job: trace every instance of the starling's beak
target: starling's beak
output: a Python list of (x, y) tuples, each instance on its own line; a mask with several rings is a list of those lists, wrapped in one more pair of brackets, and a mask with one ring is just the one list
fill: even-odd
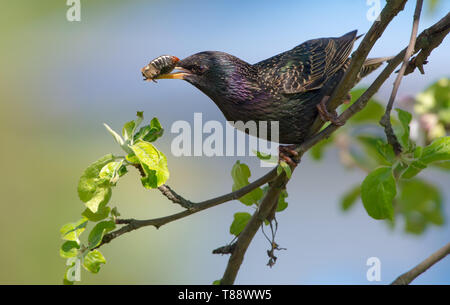
[(188, 70), (178, 66), (173, 69), (175, 70), (180, 70), (172, 73), (162, 74), (154, 78), (157, 79), (185, 79), (185, 76), (192, 74), (189, 70)]

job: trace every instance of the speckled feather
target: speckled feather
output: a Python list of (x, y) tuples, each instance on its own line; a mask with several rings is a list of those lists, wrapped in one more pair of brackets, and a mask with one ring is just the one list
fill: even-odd
[(324, 85), (331, 76), (341, 69), (347, 60), (356, 37), (356, 30), (341, 37), (335, 38), (325, 38), (310, 40), (305, 42), (289, 51), (280, 54), (253, 65), (258, 69), (260, 83), (271, 89), (276, 93), (294, 94), (319, 89)]

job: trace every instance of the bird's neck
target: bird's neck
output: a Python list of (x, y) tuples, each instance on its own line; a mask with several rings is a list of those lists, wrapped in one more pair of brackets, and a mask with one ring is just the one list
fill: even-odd
[(220, 108), (222, 106), (218, 104), (240, 104), (248, 102), (254, 99), (256, 95), (261, 91), (257, 80), (257, 70), (251, 65), (236, 58), (232, 63), (226, 63), (220, 66), (221, 71), (214, 73), (216, 79), (214, 81), (215, 86), (206, 88), (206, 90), (200, 89), (212, 99), (213, 99)]

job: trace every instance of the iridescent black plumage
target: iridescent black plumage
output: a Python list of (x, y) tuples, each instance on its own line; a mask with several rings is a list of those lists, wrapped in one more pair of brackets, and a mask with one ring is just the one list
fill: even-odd
[[(279, 121), (279, 143), (294, 144), (301, 143), (307, 135), (309, 128), (317, 116), (318, 112), (316, 107), (325, 95), (329, 95), (341, 79), (349, 64), (349, 56), (356, 38), (356, 30), (337, 38), (325, 38), (310, 40), (288, 51), (252, 65), (226, 53), (212, 51), (197, 53), (177, 63), (177, 68), (183, 71), (160, 78), (181, 78), (191, 83), (211, 98), (229, 121)], [(360, 73), (362, 78), (382, 64), (388, 58), (368, 59)], [(270, 141), (270, 130), (268, 134)]]

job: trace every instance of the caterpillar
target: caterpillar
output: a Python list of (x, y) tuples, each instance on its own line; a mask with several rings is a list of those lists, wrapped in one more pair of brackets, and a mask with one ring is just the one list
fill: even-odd
[(179, 60), (177, 57), (169, 55), (163, 55), (154, 59), (146, 66), (141, 69), (142, 75), (144, 76), (144, 80), (149, 81), (151, 80), (155, 82), (155, 78), (163, 74), (169, 73), (175, 68), (176, 64)]

